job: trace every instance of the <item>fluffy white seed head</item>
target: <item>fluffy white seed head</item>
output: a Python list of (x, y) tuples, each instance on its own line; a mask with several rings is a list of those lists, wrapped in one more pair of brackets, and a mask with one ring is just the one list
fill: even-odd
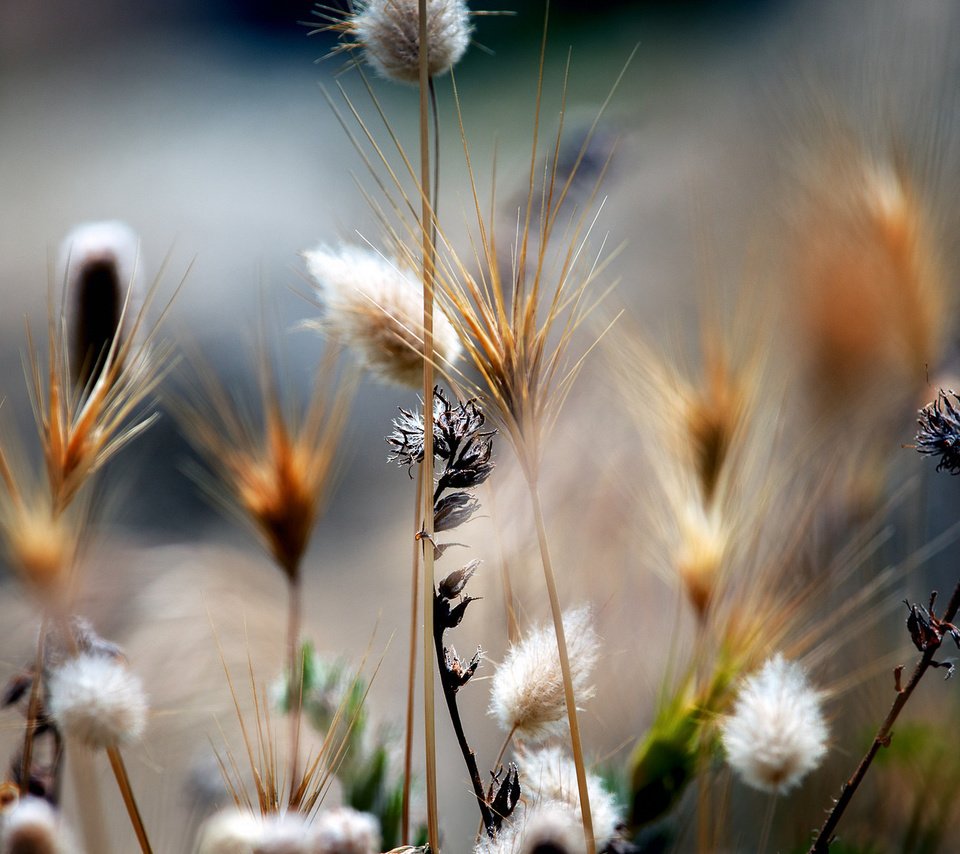
[[(553, 625), (544, 624), (537, 627), (510, 649), (493, 676), (489, 711), (504, 731), (514, 730), (519, 738), (534, 742), (566, 733), (566, 714), (563, 681)], [(574, 691), (579, 701), (593, 697), (594, 691), (589, 679), (599, 653), (599, 639), (594, 629), (590, 609), (586, 606), (564, 613), (563, 620)]]
[(94, 748), (107, 748), (139, 738), (145, 728), (147, 704), (141, 681), (128, 667), (122, 659), (93, 653), (81, 653), (50, 670), (47, 680), (48, 710), (64, 734)]
[(495, 838), (483, 837), (475, 849), (475, 854), (533, 854), (544, 849), (559, 854), (583, 854), (585, 847), (583, 831), (576, 815), (570, 805), (559, 802), (539, 803), (528, 809), (522, 809), (505, 823)]
[(196, 854), (250, 854), (259, 842), (262, 834), (262, 821), (247, 811), (232, 808), (218, 812), (205, 821), (199, 831), (195, 848)]
[(805, 776), (819, 765), (827, 750), (828, 729), (822, 713), (820, 695), (811, 687), (801, 666), (777, 654), (756, 673), (746, 678), (740, 689), (732, 712), (722, 723), (722, 739), (728, 762), (744, 782), (759, 790), (782, 794), (797, 786)]
[[(575, 761), (556, 746), (533, 750), (521, 751), (516, 758), (528, 810), (542, 804), (564, 805), (569, 808), (578, 828), (582, 826)], [(619, 808), (613, 795), (604, 788), (598, 775), (587, 773), (587, 785), (595, 838), (600, 849), (615, 837), (622, 822)]]
[[(400, 82), (417, 83), (419, 79), (419, 23), (418, 0), (359, 0), (356, 13), (348, 27), (363, 50), (366, 61), (383, 77)], [(468, 5), (462, 0), (427, 0), (426, 7), (429, 75), (436, 76), (444, 74), (461, 59), (470, 42), (471, 30)]]
[[(308, 272), (316, 283), (318, 295), (325, 311), (321, 325), (343, 340), (356, 352), (367, 369), (384, 380), (418, 388), (422, 380), (423, 328), (422, 286), (417, 275), (370, 249), (346, 245), (334, 250), (323, 246), (303, 253)], [(457, 334), (447, 317), (439, 309), (434, 316), (434, 359), (440, 366), (451, 365), (459, 358), (461, 347)]]
[(48, 802), (40, 798), (27, 797), (20, 800), (0, 817), (0, 854), (73, 854), (77, 849), (63, 825), (59, 816)]
[(378, 822), (374, 816), (346, 807), (320, 812), (312, 826), (313, 854), (378, 854), (380, 850), (380, 832)]
[(269, 815), (263, 821), (260, 838), (254, 846), (252, 854), (315, 854), (310, 829), (301, 815), (294, 812)]
[(74, 228), (61, 242), (59, 262), (60, 277), (65, 287), (64, 311), (67, 323), (71, 364), (76, 379), (86, 383), (96, 362), (102, 359), (113, 337), (119, 333), (122, 341), (131, 335), (144, 299), (144, 279), (139, 261), (139, 237), (126, 223), (115, 221), (85, 223)]

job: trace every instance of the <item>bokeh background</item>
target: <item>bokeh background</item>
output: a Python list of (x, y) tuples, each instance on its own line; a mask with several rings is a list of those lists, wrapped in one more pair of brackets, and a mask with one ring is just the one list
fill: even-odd
[[(260, 319), (277, 340), (293, 391), (306, 389), (323, 343), (297, 324), (316, 315), (298, 251), (358, 235), (377, 242), (378, 226), (354, 181), (370, 182), (319, 88), (341, 85), (362, 104), (363, 88), (340, 58), (323, 59), (336, 42), (329, 34), (309, 35), (317, 21), (308, 2), (187, 2), (4, 0), (0, 5), (0, 388), (8, 427), (29, 436), (30, 412), (23, 386), (24, 316), (40, 329), (57, 284), (54, 261), (59, 240), (79, 221), (124, 219), (140, 234), (147, 274), (161, 274), (160, 303), (184, 280), (164, 327), (166, 336), (204, 354), (233, 385), (250, 388)], [(922, 172), (944, 228), (943, 254), (957, 270), (956, 213), (956, 94), (960, 89), (960, 5), (931, 1), (690, 2), (552, 2), (544, 128), (553, 132), (568, 47), (572, 56), (567, 124), (573, 137), (590, 122), (635, 47), (591, 154), (598, 162), (614, 151), (597, 232), (621, 249), (608, 274), (620, 283), (609, 301), (655, 341), (675, 345), (695, 326), (703, 284), (727, 288), (778, 268), (784, 190), (791, 182), (795, 146), (819, 133), (823, 114), (838, 114), (868, 141), (886, 137), (930, 166)], [(87, 608), (104, 633), (125, 645), (156, 699), (152, 733), (131, 764), (164, 850), (183, 850), (203, 787), (211, 783), (210, 741), (220, 744), (233, 716), (212, 629), (243, 683), (246, 648), (254, 650), (258, 678), (268, 682), (280, 663), (284, 585), (248, 534), (209, 508), (186, 473), (192, 455), (168, 413), (173, 389), (160, 397), (161, 421), (107, 470), (108, 496), (88, 558)], [(396, 407), (415, 403), (412, 393), (363, 381), (351, 418), (337, 490), (314, 539), (307, 570), (308, 630), (319, 648), (357, 660), (368, 646), (384, 657), (371, 697), (376, 715), (401, 720), (412, 484), (402, 470), (386, 466), (384, 438)], [(671, 612), (643, 606), (652, 585), (641, 566), (601, 564), (587, 542), (624, 521), (604, 508), (620, 496), (616, 473), (576, 465), (559, 453), (552, 465), (552, 511), (565, 523), (583, 514), (595, 525), (579, 540), (567, 523), (559, 556), (565, 597), (591, 597), (610, 621), (608, 682), (622, 687), (588, 710), (585, 728), (597, 751), (616, 757), (649, 719), (663, 659), (638, 651), (671, 627)], [(509, 224), (523, 189), (543, 10), (540, 2), (519, 2), (516, 16), (478, 17), (473, 48), (456, 73), (475, 158), (484, 174), (496, 148), (501, 214)], [(28, 658), (34, 632), (31, 606), (7, 578), (0, 624), (0, 676)], [(467, 838), (473, 819), (458, 757), (441, 717), (443, 790), (450, 799), (450, 837)], [(458, 137), (449, 123), (442, 154), (444, 204), (455, 234), (468, 200)], [(458, 646), (482, 643), (496, 659), (504, 645), (495, 571), (484, 587), (488, 619), (465, 624)], [(374, 83), (400, 138), (414, 145), (416, 92)], [(479, 681), (466, 716), (482, 757), (498, 744)], [(927, 494), (913, 540), (927, 539), (950, 522), (950, 506)], [(516, 562), (536, 591), (533, 557), (518, 546)], [(442, 117), (453, 119), (449, 86), (440, 85)], [(534, 593), (524, 617), (542, 616), (544, 602)], [(598, 447), (621, 441), (613, 432), (591, 437)]]

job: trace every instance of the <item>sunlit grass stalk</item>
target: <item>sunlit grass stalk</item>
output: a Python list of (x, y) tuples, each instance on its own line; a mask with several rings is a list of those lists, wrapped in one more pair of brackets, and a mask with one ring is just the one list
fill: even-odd
[[(520, 640), (520, 632), (510, 567), (505, 551), (500, 525), (494, 524), (494, 536), (496, 541), (502, 588), (502, 596), (507, 632), (508, 641), (513, 645)], [(487, 503), (490, 508), (492, 518), (497, 519), (495, 489), (488, 481), (487, 496)], [(498, 766), (509, 741), (508, 739), (494, 767)]]
[[(404, 752), (404, 769), (401, 814), (401, 841), (409, 842), (410, 818), (410, 796), (412, 772), (412, 749), (414, 724), (418, 621), (419, 610), (420, 544), (416, 539), (413, 544), (411, 567), (411, 617), (408, 662), (408, 676)], [(420, 530), (422, 516), (420, 512), (423, 470), (421, 466), (418, 471), (415, 498), (414, 521), (414, 530)]]
[(536, 469), (526, 468), (527, 480), (532, 504), (540, 554), (556, 637), (559, 659), (563, 681), (565, 701), (570, 732), (570, 746), (576, 769), (578, 789), (586, 850), (590, 854), (596, 854), (596, 848), (579, 723), (558, 591), (550, 553), (542, 509)]
[(106, 749), (110, 765), (121, 793), (122, 798), (142, 852), (146, 854), (152, 854), (152, 850), (140, 812), (133, 792), (122, 756), (118, 748), (114, 746)]
[(302, 618), (302, 584), (300, 576), (299, 565), (289, 574), (288, 593), (287, 656), (288, 671), (290, 675), (289, 705), (290, 709), (289, 715), (290, 739), (288, 767), (290, 775), (290, 792), (289, 801), (292, 806), (297, 802), (295, 787), (299, 771), (299, 756), (303, 693), (303, 661), (300, 649), (300, 633)]
[(439, 846), (433, 664), (433, 608), (434, 586), (433, 505), (434, 460), (433, 447), (433, 419), (434, 353), (433, 330), (434, 296), (434, 249), (431, 233), (433, 218), (430, 202), (429, 97), (431, 85), (429, 67), (426, 0), (419, 0), (419, 113), (420, 149), (421, 217), (424, 353), (423, 366), (424, 436), (424, 453), (421, 475), (423, 569), (423, 606), (424, 722), (428, 840), (432, 851), (438, 854)]

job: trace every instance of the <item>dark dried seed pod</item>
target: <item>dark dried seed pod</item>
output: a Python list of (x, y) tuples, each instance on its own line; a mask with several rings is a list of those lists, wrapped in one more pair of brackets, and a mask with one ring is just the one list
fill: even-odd
[(441, 581), (438, 588), (438, 593), (442, 599), (450, 600), (460, 595), (471, 578), (482, 562), (478, 559), (474, 559), (459, 569), (452, 572)]
[(918, 428), (915, 447), (919, 453), (939, 457), (936, 471), (947, 471), (953, 475), (960, 474), (960, 412), (955, 404), (960, 405), (960, 397), (951, 390), (946, 392), (941, 389), (938, 393), (937, 399), (918, 411)]
[(444, 647), (444, 666), (450, 678), (454, 691), (466, 684), (474, 674), (482, 660), (482, 651), (479, 646), (476, 652), (468, 663), (459, 657), (454, 647)]
[(434, 508), (434, 531), (439, 532), (453, 529), (469, 520), (479, 507), (478, 501), (466, 492), (454, 492), (438, 500)]
[(511, 762), (507, 767), (507, 772), (503, 780), (499, 782), (496, 792), (490, 804), (496, 830), (499, 831), (504, 820), (512, 814), (518, 803), (521, 795), (521, 788), (519, 780), (519, 773), (516, 764)]

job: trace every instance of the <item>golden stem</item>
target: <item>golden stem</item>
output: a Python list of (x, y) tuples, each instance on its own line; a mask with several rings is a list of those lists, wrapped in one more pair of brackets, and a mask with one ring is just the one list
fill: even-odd
[(292, 808), (297, 808), (299, 784), (298, 778), (299, 768), (299, 751), (303, 686), (303, 664), (299, 651), (301, 615), (301, 583), (299, 571), (294, 571), (289, 576), (289, 589), (287, 639), (287, 661), (288, 671), (290, 744), (288, 764), (290, 777), (289, 803)]
[[(516, 610), (509, 563), (507, 558), (500, 526), (494, 523), (494, 532), (501, 572), (503, 602), (507, 629), (508, 640), (512, 645), (520, 641), (520, 633)], [(489, 486), (487, 493), (491, 517), (497, 518), (496, 498), (494, 486), (488, 481)]]
[[(414, 723), (418, 617), (419, 571), (420, 544), (414, 539), (412, 561), (410, 641), (409, 646), (407, 698), (404, 755), (404, 774), (403, 781), (400, 843), (410, 842), (410, 794), (412, 770), (412, 748)], [(419, 531), (421, 519), (422, 483), (423, 472), (421, 467), (418, 471), (414, 513), (414, 530)]]
[(440, 854), (438, 817), (433, 662), (433, 606), (434, 584), (433, 507), (433, 365), (434, 353), (433, 330), (433, 281), (434, 251), (431, 236), (432, 215), (430, 204), (429, 100), (430, 81), (427, 36), (427, 0), (418, 0), (419, 26), (419, 96), (422, 263), (424, 347), (423, 374), (424, 428), (424, 458), (422, 468), (422, 502), (424, 575), (423, 585), (424, 607), (424, 720), (428, 839), (432, 852)]
[(585, 842), (587, 854), (596, 854), (596, 849), (579, 725), (559, 598), (549, 550), (536, 476), (527, 468), (528, 482), (537, 530), (540, 552), (552, 615), (563, 681), (565, 701), (571, 740), (571, 747), (576, 770)]
[(106, 751), (132, 825), (143, 854), (153, 854), (137, 803), (133, 793), (123, 760), (118, 748), (115, 746), (109, 747)]

